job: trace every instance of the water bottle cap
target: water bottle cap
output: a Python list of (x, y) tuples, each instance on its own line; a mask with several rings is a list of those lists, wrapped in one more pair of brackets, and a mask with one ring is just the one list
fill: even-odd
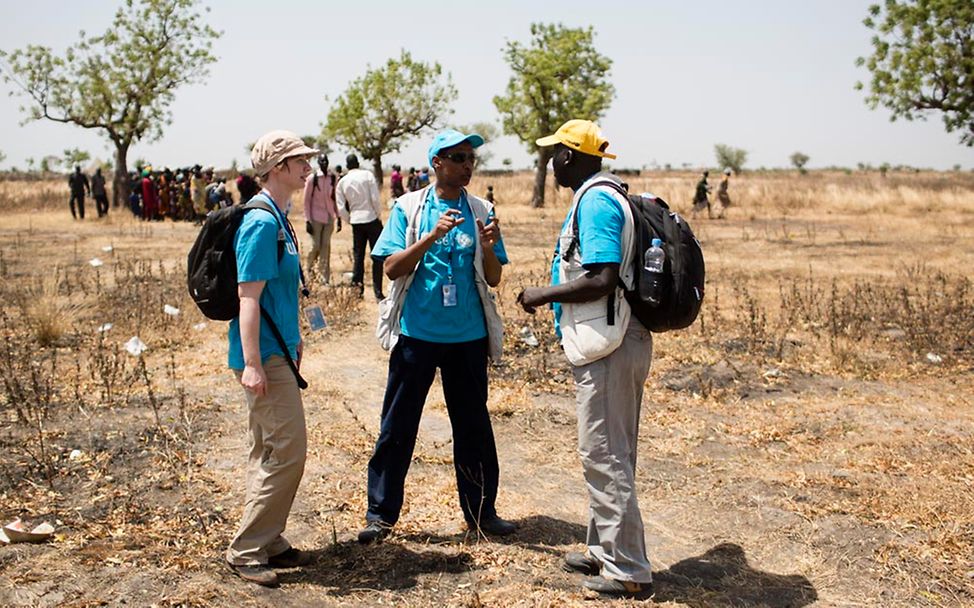
[(657, 247), (661, 247), (662, 243), (661, 239), (655, 237), (652, 241), (652, 246)]

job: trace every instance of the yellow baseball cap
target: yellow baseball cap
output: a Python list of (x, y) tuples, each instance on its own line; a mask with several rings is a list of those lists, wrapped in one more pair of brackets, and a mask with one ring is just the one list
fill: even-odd
[(612, 159), (616, 159), (616, 155), (606, 152), (609, 142), (602, 136), (600, 128), (592, 121), (574, 119), (566, 122), (552, 135), (535, 140), (538, 147), (547, 147), (560, 143), (584, 154)]

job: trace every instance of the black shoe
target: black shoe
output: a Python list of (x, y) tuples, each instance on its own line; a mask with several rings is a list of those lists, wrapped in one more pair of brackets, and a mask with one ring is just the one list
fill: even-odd
[(272, 556), (268, 559), (268, 565), (273, 568), (291, 568), (300, 567), (308, 565), (313, 562), (313, 556), (309, 553), (291, 547), (278, 555)]
[(379, 521), (372, 521), (362, 530), (358, 533), (358, 542), (362, 544), (369, 544), (385, 538), (391, 533), (392, 525)]
[(479, 529), (482, 533), (500, 536), (506, 536), (512, 534), (517, 530), (517, 526), (512, 522), (503, 519), (498, 516), (493, 516), (495, 517), (482, 519), (479, 523), (475, 522), (468, 522), (468, 527), (475, 531)]
[(227, 562), (230, 569), (242, 579), (266, 587), (275, 587), (279, 586), (279, 580), (278, 576), (272, 569), (265, 565), (234, 565)]
[(601, 563), (588, 553), (570, 552), (565, 555), (563, 565), (563, 569), (568, 572), (575, 572), (594, 576), (599, 574), (601, 567)]
[(386, 296), (380, 292), (381, 293), (375, 293), (374, 295), (377, 301), (380, 302), (386, 299)]
[(583, 588), (605, 595), (619, 597), (627, 597), (637, 599), (648, 599), (654, 594), (653, 583), (637, 583), (606, 578), (601, 576), (590, 577), (583, 582)]

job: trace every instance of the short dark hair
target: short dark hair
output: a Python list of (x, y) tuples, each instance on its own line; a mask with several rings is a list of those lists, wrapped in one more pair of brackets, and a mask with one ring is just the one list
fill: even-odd
[(358, 157), (354, 154), (348, 154), (346, 157), (346, 165), (351, 169), (358, 168), (359, 164)]

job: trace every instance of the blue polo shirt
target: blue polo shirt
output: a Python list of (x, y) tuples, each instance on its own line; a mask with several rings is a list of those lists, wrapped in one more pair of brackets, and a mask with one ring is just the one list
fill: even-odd
[[(248, 211), (243, 218), (234, 239), (238, 276), (238, 282), (267, 281), (259, 299), (260, 307), (269, 313), (280, 332), (293, 359), (297, 357), (296, 349), (301, 339), (298, 320), (300, 277), (298, 250), (288, 231), (283, 231), (286, 238), (284, 253), (278, 262), (278, 237), (285, 220), (277, 207), (264, 192), (258, 195), (274, 209), (274, 215), (260, 209)], [(241, 370), (245, 367), (239, 327), (239, 316), (230, 321), (228, 336), (228, 366), (232, 369)], [(271, 356), (284, 354), (262, 316), (260, 324), (260, 353), (262, 363)]]
[[(435, 242), (420, 260), (414, 279), (406, 296), (400, 321), (401, 333), (412, 338), (439, 343), (456, 343), (477, 340), (487, 336), (483, 307), (475, 283), (474, 259), (477, 227), (474, 215), (465, 196), (457, 200), (442, 200), (437, 197), (434, 189), (430, 187), (424, 207), (420, 212), (418, 240), (432, 231), (440, 216), (448, 209), (460, 210), (465, 221)], [(405, 249), (408, 218), (398, 202), (394, 207), (372, 252), (372, 258), (382, 259)], [(457, 306), (444, 306), (442, 287), (450, 281), (451, 273), (457, 292)], [(492, 248), (501, 264), (509, 263), (503, 241), (499, 240)]]
[[(583, 268), (595, 264), (613, 263), (622, 264), (622, 235), (625, 224), (625, 215), (617, 200), (605, 190), (593, 188), (585, 192), (580, 199), (578, 207), (579, 247)], [(552, 266), (552, 286), (560, 283), (560, 252), (561, 238), (556, 243)], [(561, 303), (552, 303), (556, 335), (561, 336), (560, 319), (562, 308)], [(563, 233), (571, 218), (572, 210), (570, 209), (559, 234)]]

